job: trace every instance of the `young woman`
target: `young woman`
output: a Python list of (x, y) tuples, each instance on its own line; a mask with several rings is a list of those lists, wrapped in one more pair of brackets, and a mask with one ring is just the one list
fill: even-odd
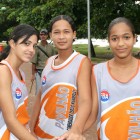
[(58, 139), (70, 139), (74, 140), (81, 139), (85, 139), (81, 136), (86, 121), (89, 115), (91, 108), (91, 89), (90, 85), (91, 67), (91, 63), (89, 59), (85, 56), (73, 50), (72, 45), (73, 41), (76, 36), (76, 31), (75, 26), (73, 20), (69, 16), (63, 15), (59, 15), (53, 19), (50, 25), (50, 36), (59, 54), (52, 57), (48, 60), (41, 77), (42, 84), (42, 88), (40, 92), (37, 96), (36, 104), (40, 104), (40, 106), (34, 107), (32, 116), (31, 121), (31, 131), (37, 135), (39, 140), (43, 140), (45, 138), (50, 139), (54, 137), (64, 135), (61, 137)]
[(0, 114), (0, 140), (19, 140), (17, 139), (24, 140), (37, 140), (37, 138), (30, 134), (28, 127), (29, 128), (28, 124), (29, 118), (27, 111), (27, 106), (28, 98), (27, 89), (25, 83), (25, 79), (24, 74), (20, 67), (24, 62), (29, 62), (30, 60), (33, 56), (35, 52), (34, 48), (36, 45), (38, 41), (38, 34), (37, 32), (32, 26), (24, 24), (22, 24), (17, 26), (11, 34), (9, 41), (9, 45), (6, 49), (1, 56), (0, 61)]
[[(120, 17), (115, 19), (110, 23), (108, 31), (108, 40), (112, 51), (115, 57), (108, 61), (94, 66), (93, 69), (92, 85), (93, 105), (92, 112), (87, 122), (85, 129), (96, 120), (96, 115), (97, 117), (97, 121), (98, 139), (105, 140), (122, 140), (133, 139), (137, 140), (140, 139), (140, 99), (140, 85), (139, 87), (140, 79), (140, 61), (132, 56), (132, 52), (133, 46), (136, 41), (136, 37), (135, 30), (131, 22), (127, 19), (123, 17)], [(97, 115), (98, 110), (98, 117)]]

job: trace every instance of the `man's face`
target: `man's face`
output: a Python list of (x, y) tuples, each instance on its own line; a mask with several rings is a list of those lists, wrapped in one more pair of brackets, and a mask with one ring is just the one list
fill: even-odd
[(44, 32), (42, 32), (41, 31), (40, 36), (41, 41), (46, 40), (47, 40), (48, 36), (49, 35)]

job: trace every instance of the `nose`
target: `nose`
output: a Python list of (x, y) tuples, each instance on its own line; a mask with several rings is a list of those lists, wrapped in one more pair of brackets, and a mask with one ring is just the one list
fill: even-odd
[(60, 34), (59, 38), (62, 39), (65, 37), (64, 33), (60, 33)]
[(119, 46), (123, 46), (124, 45), (124, 41), (123, 38), (120, 38), (118, 44)]
[(34, 52), (35, 50), (34, 44), (33, 46), (32, 44), (29, 48), (30, 53), (31, 52)]

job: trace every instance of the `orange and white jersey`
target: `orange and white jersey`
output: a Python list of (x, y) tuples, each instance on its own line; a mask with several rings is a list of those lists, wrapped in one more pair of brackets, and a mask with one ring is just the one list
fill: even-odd
[[(11, 86), (12, 96), (14, 103), (16, 111), (17, 118), (20, 122), (21, 124), (26, 125), (28, 123), (29, 119), (29, 118), (27, 110), (28, 94), (26, 86), (24, 80), (25, 82), (25, 77), (23, 71), (20, 70), (21, 76), (22, 74), (23, 81), (19, 80), (12, 68), (7, 61), (3, 60), (4, 61), (0, 62), (1, 63), (5, 65), (7, 65), (11, 72), (12, 77), (12, 81)], [(0, 140), (17, 140), (17, 139), (8, 129), (4, 120), (1, 110), (0, 111)], [(6, 94), (4, 93), (0, 93), (1, 94)]]
[(98, 115), (97, 125), (98, 139), (101, 140), (140, 140), (140, 60), (139, 62), (138, 69), (135, 75), (132, 79), (125, 83), (120, 82), (114, 79), (111, 75), (108, 66), (108, 62), (103, 62), (105, 63), (98, 64), (93, 67), (94, 76), (96, 81), (98, 96), (99, 107), (98, 110), (99, 110)]
[(63, 134), (65, 132), (70, 129), (75, 119), (78, 108), (78, 102), (77, 83), (77, 79), (78, 75), (80, 72), (80, 68), (83, 62), (83, 61), (86, 57), (83, 55), (76, 52), (74, 52), (64, 63), (58, 66), (54, 66), (54, 59), (58, 56), (53, 56), (47, 60), (49, 61), (43, 71), (41, 79), (42, 83), (42, 90), (41, 105), (41, 109), (37, 124), (36, 125), (35, 130), (36, 136), (37, 134), (39, 140), (47, 139), (51, 139), (55, 136), (59, 136)]

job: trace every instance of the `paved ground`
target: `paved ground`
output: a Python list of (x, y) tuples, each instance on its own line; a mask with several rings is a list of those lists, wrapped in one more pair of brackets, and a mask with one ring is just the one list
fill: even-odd
[[(30, 63), (26, 63), (22, 65), (22, 68), (25, 73), (26, 77), (26, 81), (28, 89), (30, 92), (31, 84), (30, 80), (31, 78), (31, 64)], [(97, 140), (96, 133), (96, 131), (95, 126), (92, 126), (85, 134), (85, 135), (87, 139), (88, 140)], [(30, 94), (29, 92), (29, 101), (28, 108), (29, 114), (30, 114), (32, 110), (31, 110), (35, 96), (35, 83), (33, 83), (32, 89)]]

